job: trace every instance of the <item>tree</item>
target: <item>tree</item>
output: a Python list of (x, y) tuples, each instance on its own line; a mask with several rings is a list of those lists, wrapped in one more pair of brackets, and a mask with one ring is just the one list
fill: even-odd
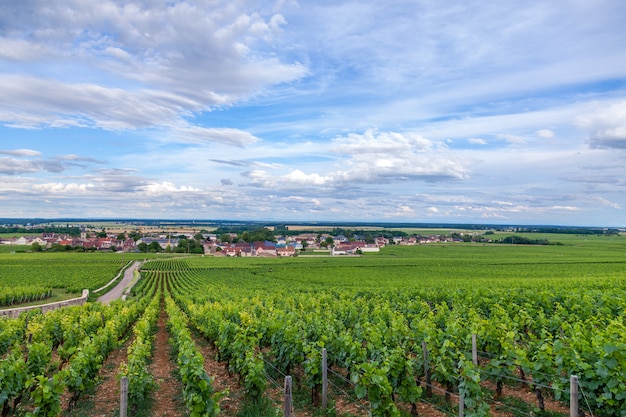
[(52, 252), (61, 252), (66, 250), (65, 246), (58, 243), (54, 243), (50, 246), (49, 251)]
[(128, 235), (128, 237), (133, 239), (135, 242), (139, 240), (141, 238), (141, 234), (139, 231), (135, 230), (133, 231), (131, 231)]
[(302, 251), (305, 251), (308, 246), (308, 242), (306, 240), (302, 240), (301, 243), (302, 247)]
[(107, 236), (107, 234), (104, 228), (99, 232), (98, 232), (96, 236), (99, 238), (106, 238)]
[(231, 237), (229, 233), (224, 233), (219, 236), (219, 240), (223, 243), (230, 243), (231, 241)]
[(119, 233), (116, 238), (118, 241), (122, 241), (126, 240), (126, 236), (125, 233)]
[(33, 252), (39, 252), (43, 251), (43, 247), (37, 242), (33, 242), (31, 246)]
[(272, 231), (266, 228), (258, 228), (250, 232), (249, 238), (249, 242), (264, 241), (270, 241), (275, 242), (275, 237)]
[(325, 246), (333, 246), (334, 244), (334, 239), (330, 236), (326, 238), (324, 242), (325, 244)]
[(137, 245), (137, 249), (141, 252), (145, 253), (148, 252), (148, 244), (144, 243), (146, 242), (142, 242)]
[(149, 244), (148, 245), (148, 251), (153, 252), (162, 252), (163, 250), (163, 249), (159, 243), (155, 241), (154, 241)]
[(180, 239), (177, 248), (174, 250), (179, 253), (187, 253), (204, 254), (204, 248), (201, 242), (193, 239)]

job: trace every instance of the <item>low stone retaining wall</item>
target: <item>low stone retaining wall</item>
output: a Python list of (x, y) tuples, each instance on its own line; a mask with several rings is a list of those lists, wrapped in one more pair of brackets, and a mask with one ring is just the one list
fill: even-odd
[(81, 305), (85, 304), (89, 296), (89, 290), (85, 289), (82, 293), (82, 296), (77, 298), (65, 300), (57, 302), (40, 305), (24, 307), (20, 307), (11, 309), (4, 310), (0, 310), (0, 317), (7, 316), (13, 318), (17, 317), (23, 312), (39, 309), (44, 313), (48, 311), (54, 310), (60, 308), (70, 306)]

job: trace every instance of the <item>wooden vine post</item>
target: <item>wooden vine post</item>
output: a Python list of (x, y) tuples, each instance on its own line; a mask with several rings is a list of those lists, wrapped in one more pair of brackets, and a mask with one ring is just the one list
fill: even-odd
[(284, 417), (292, 417), (292, 380), (291, 376), (285, 376), (284, 385)]
[(472, 334), (472, 361), (475, 366), (479, 365), (478, 364), (477, 345), (477, 338), (476, 334)]
[(128, 377), (125, 376), (121, 378), (120, 385), (120, 417), (127, 417), (128, 401), (128, 388), (129, 384)]
[(424, 361), (424, 369), (426, 389), (426, 393), (429, 398), (430, 396), (431, 398), (432, 394), (431, 375), (428, 360), (428, 352), (426, 344), (426, 341), (422, 341), (422, 345)]
[(328, 387), (327, 363), (327, 351), (325, 347), (322, 350), (322, 411), (326, 411), (327, 407)]
[(579, 413), (578, 412), (579, 408), (578, 403), (578, 377), (573, 374), (570, 378), (570, 417), (578, 417)]

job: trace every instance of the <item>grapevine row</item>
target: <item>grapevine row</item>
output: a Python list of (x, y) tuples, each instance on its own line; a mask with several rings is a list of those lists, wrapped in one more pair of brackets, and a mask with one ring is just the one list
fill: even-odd
[[(545, 289), (541, 286), (495, 290), (483, 287), (468, 289), (414, 288), (409, 291), (371, 291), (336, 289), (320, 291), (290, 291), (279, 286), (255, 296), (240, 295), (235, 288), (221, 285), (222, 281), (215, 271), (190, 268), (187, 261), (181, 261), (180, 270), (175, 261), (162, 265), (172, 276), (173, 295), (186, 310), (192, 323), (218, 348), (220, 357), (245, 381), (250, 372), (242, 364), (247, 360), (272, 360), (285, 374), (299, 366), (304, 370), (306, 383), (314, 389), (319, 386), (319, 349), (326, 347), (329, 353), (329, 366), (341, 371), (356, 384), (355, 395), (369, 399), (375, 415), (397, 415), (396, 402), (416, 403), (422, 395), (421, 388), (415, 385), (415, 376), (424, 381), (422, 340), (429, 346), (431, 377), (450, 392), (460, 393), (469, 400), (466, 414), (485, 415), (488, 409), (479, 384), (486, 379), (495, 381), (499, 396), (503, 384), (510, 379), (526, 379), (540, 396), (549, 394), (558, 400), (568, 400), (569, 375), (579, 375), (581, 388), (599, 415), (617, 415), (626, 412), (626, 375), (624, 358), (626, 354), (625, 302), (623, 288), (618, 289), (619, 297), (606, 292), (598, 282), (578, 291), (570, 287)], [(490, 358), (477, 367), (471, 361), (471, 334), (478, 335), (479, 349)]]
[(171, 342), (177, 357), (177, 362), (183, 387), (183, 395), (185, 403), (190, 413), (190, 417), (213, 417), (218, 415), (220, 410), (219, 401), (223, 394), (214, 390), (212, 381), (203, 368), (204, 359), (197, 349), (186, 324), (188, 320), (186, 316), (179, 308), (167, 292), (165, 299), (165, 307), (169, 318), (168, 327), (172, 335)]
[(133, 328), (134, 339), (128, 349), (127, 362), (121, 364), (118, 374), (119, 377), (127, 377), (129, 381), (128, 390), (129, 401), (132, 408), (136, 409), (139, 403), (141, 403), (156, 386), (154, 379), (149, 370), (148, 363), (152, 355), (152, 349), (156, 324), (159, 314), (162, 291), (159, 289), (150, 302), (143, 315), (135, 324)]
[[(0, 362), (0, 405), (5, 413), (17, 408), (20, 403), (26, 402), (34, 408), (28, 415), (39, 416), (58, 416), (61, 411), (61, 395), (67, 390), (71, 395), (70, 405), (75, 403), (81, 395), (94, 384), (103, 362), (111, 351), (117, 347), (127, 330), (145, 308), (157, 288), (153, 285), (147, 296), (134, 303), (115, 302), (110, 306), (104, 306), (98, 303), (88, 303), (83, 306), (69, 307), (52, 311), (45, 314), (38, 312), (24, 314), (17, 319), (8, 320), (3, 327), (0, 340), (5, 341), (2, 346), (8, 345), (6, 356)], [(52, 361), (53, 352), (57, 354), (58, 360)]]

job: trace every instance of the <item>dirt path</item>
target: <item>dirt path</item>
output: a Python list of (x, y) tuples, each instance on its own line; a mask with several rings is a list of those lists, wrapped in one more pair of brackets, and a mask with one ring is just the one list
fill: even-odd
[(154, 399), (153, 407), (151, 411), (151, 416), (166, 417), (181, 417), (185, 408), (181, 398), (182, 388), (181, 384), (175, 374), (176, 369), (174, 364), (170, 359), (170, 354), (171, 348), (168, 341), (169, 336), (166, 329), (167, 317), (163, 304), (161, 308), (159, 319), (157, 325), (157, 331), (154, 346), (153, 362), (150, 366), (150, 371), (158, 385), (158, 387), (153, 395)]
[(128, 340), (125, 344), (111, 353), (105, 362), (101, 370), (99, 375), (101, 382), (96, 389), (96, 393), (92, 396), (94, 405), (93, 410), (90, 415), (96, 417), (114, 417), (119, 415), (119, 405), (120, 401), (119, 386), (117, 379), (117, 374), (120, 364), (127, 360), (127, 349), (132, 340)]
[(193, 339), (204, 358), (204, 364), (205, 372), (212, 378), (215, 391), (226, 391), (229, 393), (220, 401), (220, 415), (227, 417), (234, 417), (240, 410), (244, 395), (244, 388), (239, 384), (237, 376), (231, 376), (228, 371), (225, 362), (220, 362), (215, 359), (217, 355), (217, 350), (205, 339), (198, 335)]
[(139, 269), (143, 262), (136, 261), (135, 263), (124, 272), (124, 276), (122, 280), (111, 290), (105, 294), (98, 298), (98, 301), (104, 304), (109, 304), (113, 301), (121, 298), (124, 293), (125, 289), (130, 286), (133, 281), (135, 271)]

